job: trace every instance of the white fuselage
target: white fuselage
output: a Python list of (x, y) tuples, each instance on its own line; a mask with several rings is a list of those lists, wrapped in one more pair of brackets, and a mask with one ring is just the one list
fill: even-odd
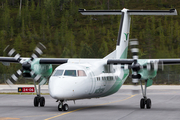
[[(107, 61), (107, 60), (102, 59), (96, 60), (87, 60), (89, 59), (82, 60), (74, 59), (73, 62), (69, 61), (65, 64), (63, 64), (57, 67), (52, 75), (49, 80), (49, 92), (52, 98), (60, 100), (74, 100), (78, 99), (95, 98), (102, 97), (113, 94), (113, 93), (117, 92), (124, 82), (127, 77), (130, 71), (119, 69), (122, 68), (118, 65), (114, 66), (115, 65), (106, 65)], [(73, 72), (74, 71), (77, 73), (74, 75), (69, 75), (66, 73), (70, 72)], [(79, 71), (83, 71), (86, 73), (82, 75), (79, 75)], [(60, 73), (58, 76), (58, 72)]]

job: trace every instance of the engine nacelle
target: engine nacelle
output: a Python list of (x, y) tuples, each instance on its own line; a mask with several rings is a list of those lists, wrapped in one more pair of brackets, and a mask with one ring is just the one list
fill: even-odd
[(153, 70), (142, 69), (137, 73), (140, 74), (141, 78), (139, 79), (143, 80), (154, 79), (152, 78), (156, 77), (157, 73), (157, 71)]
[(39, 64), (40, 59), (38, 58), (36, 58), (36, 60), (35, 58), (31, 64), (31, 71), (32, 69), (35, 73), (36, 74), (41, 74), (42, 76), (47, 78), (48, 77), (52, 74), (53, 70), (52, 69), (52, 65), (50, 64)]
[[(139, 79), (143, 80), (154, 79), (152, 78), (156, 77), (157, 73), (157, 69), (154, 69), (154, 67), (152, 67), (149, 69), (146, 67), (147, 68), (143, 68), (138, 71), (138, 74), (142, 77)], [(146, 65), (150, 62), (147, 60), (138, 60), (138, 63), (142, 66)]]

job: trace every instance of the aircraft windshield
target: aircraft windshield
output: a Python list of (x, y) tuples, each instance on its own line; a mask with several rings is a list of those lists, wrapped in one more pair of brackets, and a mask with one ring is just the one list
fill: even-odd
[(78, 76), (86, 76), (86, 74), (84, 70), (77, 70)]
[(64, 76), (71, 76), (75, 77), (76, 75), (76, 70), (65, 70)]
[(53, 75), (54, 76), (62, 76), (63, 72), (63, 70), (56, 70)]

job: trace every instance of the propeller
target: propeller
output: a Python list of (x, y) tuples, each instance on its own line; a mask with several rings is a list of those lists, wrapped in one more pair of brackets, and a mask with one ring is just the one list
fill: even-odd
[(163, 63), (157, 60), (153, 60), (149, 61), (144, 65), (140, 65), (140, 63), (138, 63), (138, 52), (139, 54), (138, 44), (139, 44), (137, 39), (130, 39), (131, 52), (132, 52), (133, 61), (132, 65), (125, 65), (120, 68), (127, 69), (131, 69), (132, 71), (132, 76), (131, 74), (132, 80), (132, 82), (134, 86), (134, 90), (132, 92), (136, 94), (137, 93), (139, 93), (138, 87), (137, 86), (139, 82), (139, 81), (141, 78), (142, 77), (138, 72), (143, 69), (145, 70), (145, 69), (149, 71), (154, 70), (156, 71), (160, 69), (160, 67), (163, 71)]
[(132, 75), (132, 82), (133, 84), (137, 84), (140, 78), (140, 74), (139, 76), (138, 72), (141, 68), (140, 64), (136, 61), (138, 61), (138, 55), (139, 49), (135, 47), (139, 44), (138, 43), (137, 39), (131, 39), (130, 43), (131, 47), (131, 51), (133, 56), (133, 64), (130, 66), (128, 67), (131, 68), (133, 72)]
[(46, 48), (42, 43), (39, 43), (34, 50), (34, 52), (31, 56), (31, 58), (27, 60), (23, 60), (20, 55), (21, 54), (17, 53), (15, 49), (10, 47), (9, 45), (4, 49), (4, 53), (5, 51), (10, 57), (14, 57), (14, 59), (18, 61), (22, 66), (22, 68), (18, 70), (13, 74), (12, 74), (10, 78), (6, 80), (6, 83), (10, 85), (13, 85), (16, 81), (17, 83), (18, 78), (23, 74), (23, 77), (31, 77), (35, 80), (33, 81), (39, 82), (40, 85), (45, 84), (47, 80), (48, 79), (44, 78), (41, 74), (36, 74), (34, 70), (32, 69), (31, 68), (31, 63), (36, 59), (34, 58), (38, 58), (38, 57), (43, 54), (43, 50), (47, 49)]
[(131, 69), (132, 69), (132, 76), (131, 74), (132, 78), (132, 82), (134, 86), (133, 90), (132, 91), (133, 94), (138, 94), (140, 91), (138, 85), (139, 80), (141, 77), (138, 73), (138, 72), (141, 68), (140, 64), (138, 62), (138, 57), (139, 49), (135, 47), (137, 47), (139, 43), (138, 43), (137, 39), (131, 39), (130, 42), (131, 50), (133, 58), (133, 62), (131, 66), (128, 67)]

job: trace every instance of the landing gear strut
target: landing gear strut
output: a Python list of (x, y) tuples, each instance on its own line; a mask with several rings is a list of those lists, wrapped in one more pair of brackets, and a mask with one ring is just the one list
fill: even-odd
[(68, 104), (63, 104), (64, 100), (60, 100), (58, 106), (58, 110), (61, 111), (68, 111), (69, 108)]
[(151, 109), (151, 99), (147, 98), (146, 94), (147, 86), (147, 80), (145, 80), (145, 88), (143, 89), (142, 81), (140, 81), (141, 85), (141, 89), (142, 91), (143, 97), (140, 101), (140, 108), (143, 109), (145, 108), (145, 104), (147, 109)]
[(39, 106), (39, 102), (40, 103), (40, 107), (44, 107), (45, 105), (45, 98), (41, 96), (40, 92), (40, 85), (38, 85), (39, 88), (38, 89), (39, 91), (37, 91), (37, 88), (34, 82), (36, 93), (36, 95), (38, 96), (34, 97), (34, 106), (37, 107)]

